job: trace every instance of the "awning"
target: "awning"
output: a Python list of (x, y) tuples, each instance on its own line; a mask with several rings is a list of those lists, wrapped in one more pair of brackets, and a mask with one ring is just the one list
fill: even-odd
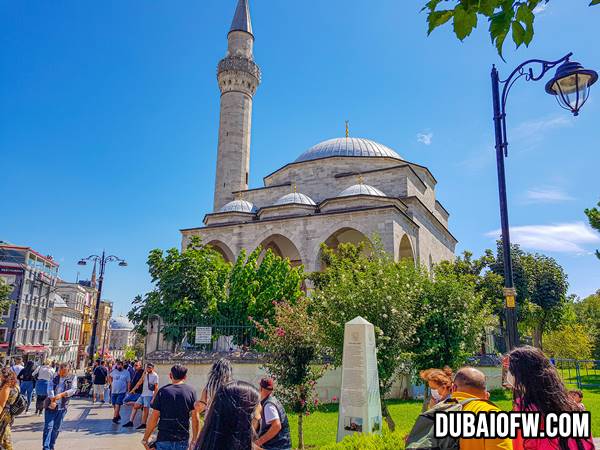
[(21, 346), (17, 346), (17, 350), (19, 350), (23, 352), (24, 353), (44, 353), (48, 351), (48, 347), (41, 345), (25, 345)]

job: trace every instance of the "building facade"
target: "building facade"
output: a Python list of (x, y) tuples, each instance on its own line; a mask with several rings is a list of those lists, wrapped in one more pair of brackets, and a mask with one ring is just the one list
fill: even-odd
[(105, 300), (101, 300), (98, 320), (98, 324), (96, 336), (97, 336), (96, 340), (97, 352), (101, 355), (108, 356), (108, 349), (110, 341), (110, 321), (112, 317), (113, 306), (113, 302)]
[(13, 302), (8, 311), (4, 311), (2, 318), (4, 323), (0, 327), (0, 350), (6, 355), (19, 355), (34, 359), (42, 359), (48, 356), (50, 352), (49, 340), (50, 324), (52, 319), (53, 303), (54, 298), (52, 294), (56, 284), (59, 265), (49, 256), (44, 256), (29, 247), (14, 245), (0, 241), (0, 274), (8, 284), (14, 286), (10, 298)]
[[(55, 293), (53, 316), (50, 328), (51, 359), (61, 362), (70, 362), (77, 365), (82, 322), (83, 301), (69, 301)], [(79, 292), (72, 294), (78, 297)]]
[(204, 216), (204, 226), (182, 229), (182, 247), (186, 247), (194, 235), (220, 252), (226, 260), (233, 261), (242, 250), (252, 251), (259, 246), (304, 267), (308, 272), (321, 270), (321, 243), (335, 248), (341, 243), (371, 242), (376, 238), (396, 260), (406, 259), (429, 268), (435, 263), (453, 258), (457, 241), (449, 230), (449, 214), (436, 197), (437, 180), (428, 168), (407, 159), (391, 148), (370, 139), (351, 137), (347, 127), (345, 136), (326, 140), (301, 153), (295, 160), (264, 177), (264, 186), (248, 189), (252, 111), (253, 99), (261, 79), (261, 72), (254, 60), (254, 37), (247, 0), (239, 0), (228, 38), (227, 56), (218, 64), (218, 85), (221, 92), (221, 104), (214, 202), (214, 210)]
[(79, 280), (77, 284), (84, 289), (86, 293), (82, 316), (82, 323), (78, 355), (78, 367), (85, 367), (89, 357), (89, 347), (91, 339), (92, 329), (98, 291), (96, 290), (95, 277), (93, 273), (92, 280)]
[(133, 347), (135, 343), (135, 332), (133, 331), (134, 327), (132, 323), (124, 316), (118, 316), (118, 317), (111, 319), (109, 327), (110, 329), (110, 338), (109, 351), (113, 358), (121, 359), (124, 358), (125, 352), (127, 349)]

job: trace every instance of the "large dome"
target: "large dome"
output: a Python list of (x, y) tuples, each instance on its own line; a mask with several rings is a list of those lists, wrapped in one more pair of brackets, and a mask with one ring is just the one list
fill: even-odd
[(110, 320), (110, 329), (113, 330), (126, 330), (130, 331), (133, 330), (134, 326), (125, 316), (119, 316)]
[(398, 159), (403, 159), (394, 150), (384, 145), (371, 140), (362, 138), (345, 137), (330, 139), (320, 143), (312, 147), (298, 157), (295, 162), (299, 162), (334, 156), (357, 157), (386, 157)]

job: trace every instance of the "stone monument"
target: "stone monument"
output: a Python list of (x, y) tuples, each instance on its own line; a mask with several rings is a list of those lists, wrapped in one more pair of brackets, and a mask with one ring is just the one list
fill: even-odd
[(357, 432), (368, 433), (380, 433), (382, 425), (382, 420), (374, 327), (373, 325), (361, 317), (357, 317), (345, 324), (343, 353), (342, 378), (338, 425), (337, 442), (341, 441), (346, 436)]

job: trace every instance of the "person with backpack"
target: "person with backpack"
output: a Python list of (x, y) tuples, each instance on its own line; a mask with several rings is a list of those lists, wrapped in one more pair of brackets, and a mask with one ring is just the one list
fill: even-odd
[(44, 402), (47, 396), (48, 384), (54, 377), (55, 373), (54, 369), (50, 365), (50, 360), (46, 359), (43, 364), (37, 367), (33, 373), (33, 375), (36, 379), (35, 387), (36, 397), (36, 414), (42, 415), (44, 407)]
[(496, 405), (489, 400), (489, 394), (486, 390), (486, 376), (480, 371), (471, 367), (464, 367), (457, 372), (453, 381), (451, 397), (441, 402), (437, 403), (434, 407), (420, 415), (406, 441), (406, 450), (429, 449), (433, 448), (448, 449), (452, 448), (463, 450), (513, 450), (512, 440), (508, 438), (481, 438), (461, 439), (448, 436), (436, 439), (434, 430), (435, 420), (435, 414), (442, 412), (448, 413), (461, 412), (483, 414), (502, 411)]
[[(574, 412), (580, 412), (580, 408), (576, 401), (570, 396), (556, 368), (540, 349), (529, 346), (524, 346), (512, 350), (508, 356), (508, 364), (506, 378), (506, 383), (513, 392), (513, 411), (538, 412), (543, 416), (549, 413)], [(513, 442), (515, 450), (539, 450), (576, 449), (590, 450), (595, 448), (592, 438), (584, 439), (567, 439), (551, 438), (531, 439), (522, 438), (520, 431)]]
[(65, 363), (61, 363), (58, 367), (58, 373), (48, 385), (48, 390), (47, 397), (45, 401), (45, 411), (43, 435), (43, 450), (54, 450), (56, 441), (64, 418), (66, 414), (70, 398), (77, 392), (77, 377), (71, 374), (69, 364)]
[(20, 391), (15, 373), (10, 367), (5, 367), (0, 370), (0, 448), (4, 450), (13, 450), (11, 434), (11, 427), (15, 414), (11, 413), (10, 406), (12, 405), (17, 401), (20, 395)]

